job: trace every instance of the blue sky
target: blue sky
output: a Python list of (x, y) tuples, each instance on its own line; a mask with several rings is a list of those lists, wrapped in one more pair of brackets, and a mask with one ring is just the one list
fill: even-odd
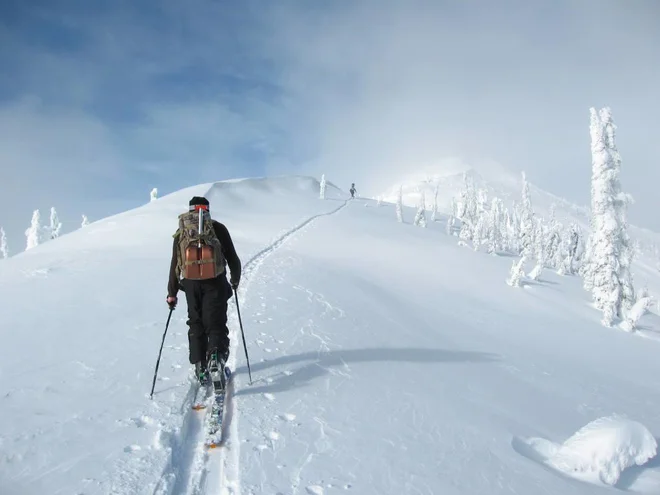
[(223, 1), (33, 0), (0, 2), (0, 224), (7, 228), (14, 252), (23, 248), (22, 232), (29, 223), (32, 207), (16, 210), (17, 203), (46, 209), (55, 204), (68, 225), (78, 225), (81, 212), (93, 219), (144, 203), (152, 186), (164, 193), (197, 183), (234, 177), (286, 173), (326, 174), (341, 184), (357, 181), (363, 192), (377, 193), (406, 172), (444, 158), (458, 156), (475, 163), (492, 159), (516, 172), (524, 169), (535, 184), (580, 203), (588, 203), (590, 167), (588, 126), (590, 106), (610, 105), (619, 128), (618, 143), (623, 159), (622, 186), (638, 200), (630, 214), (633, 221), (660, 230), (656, 185), (660, 179), (660, 153), (652, 140), (658, 133), (660, 70), (660, 2), (598, 0), (535, 2), (344, 0), (307, 2)]

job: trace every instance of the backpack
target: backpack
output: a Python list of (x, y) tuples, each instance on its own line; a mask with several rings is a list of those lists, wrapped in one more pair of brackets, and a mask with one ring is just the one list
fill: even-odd
[[(179, 227), (174, 237), (179, 234), (177, 256), (177, 272), (182, 279), (195, 280), (204, 280), (216, 278), (225, 272), (226, 261), (222, 252), (222, 247), (214, 229), (212, 220), (208, 211), (200, 210), (190, 211), (179, 215)], [(200, 214), (202, 214), (202, 228), (200, 234), (199, 229)]]

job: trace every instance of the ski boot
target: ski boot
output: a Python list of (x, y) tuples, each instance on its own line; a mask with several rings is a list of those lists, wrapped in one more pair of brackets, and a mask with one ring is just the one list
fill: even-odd
[(202, 361), (198, 361), (200, 362), (195, 363), (195, 377), (199, 382), (201, 386), (206, 386), (209, 382), (209, 373), (207, 368)]
[(208, 369), (208, 373), (213, 384), (213, 386), (216, 391), (225, 390), (226, 384), (225, 368), (227, 356), (226, 353), (222, 354), (215, 350), (209, 354)]

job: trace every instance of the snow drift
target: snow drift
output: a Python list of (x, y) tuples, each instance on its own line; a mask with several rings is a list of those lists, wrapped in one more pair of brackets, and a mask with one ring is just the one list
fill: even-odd
[(642, 466), (657, 455), (657, 441), (648, 429), (640, 423), (618, 415), (597, 418), (582, 428), (562, 444), (558, 444), (539, 438), (532, 438), (523, 442), (531, 449), (532, 456), (562, 473), (580, 480), (596, 484), (616, 485), (625, 469), (635, 466)]

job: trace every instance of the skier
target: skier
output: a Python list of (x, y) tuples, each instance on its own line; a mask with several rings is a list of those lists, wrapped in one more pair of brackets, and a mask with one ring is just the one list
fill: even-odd
[[(189, 362), (194, 365), (197, 379), (203, 384), (208, 383), (209, 376), (214, 382), (223, 381), (222, 377), (229, 352), (229, 343), (227, 323), (228, 300), (232, 297), (232, 289), (236, 290), (239, 284), (241, 275), (241, 262), (236, 252), (230, 235), (225, 225), (212, 219), (210, 215), (209, 203), (206, 198), (197, 196), (190, 199), (188, 212), (179, 215), (179, 227), (174, 235), (169, 277), (167, 303), (171, 309), (175, 308), (178, 301), (177, 294), (180, 289), (185, 292), (188, 310)], [(231, 271), (231, 282), (227, 282), (226, 269), (227, 264)]]
[(355, 183), (352, 183), (350, 191), (352, 199), (353, 198), (355, 197), (355, 193), (357, 192), (355, 188)]

